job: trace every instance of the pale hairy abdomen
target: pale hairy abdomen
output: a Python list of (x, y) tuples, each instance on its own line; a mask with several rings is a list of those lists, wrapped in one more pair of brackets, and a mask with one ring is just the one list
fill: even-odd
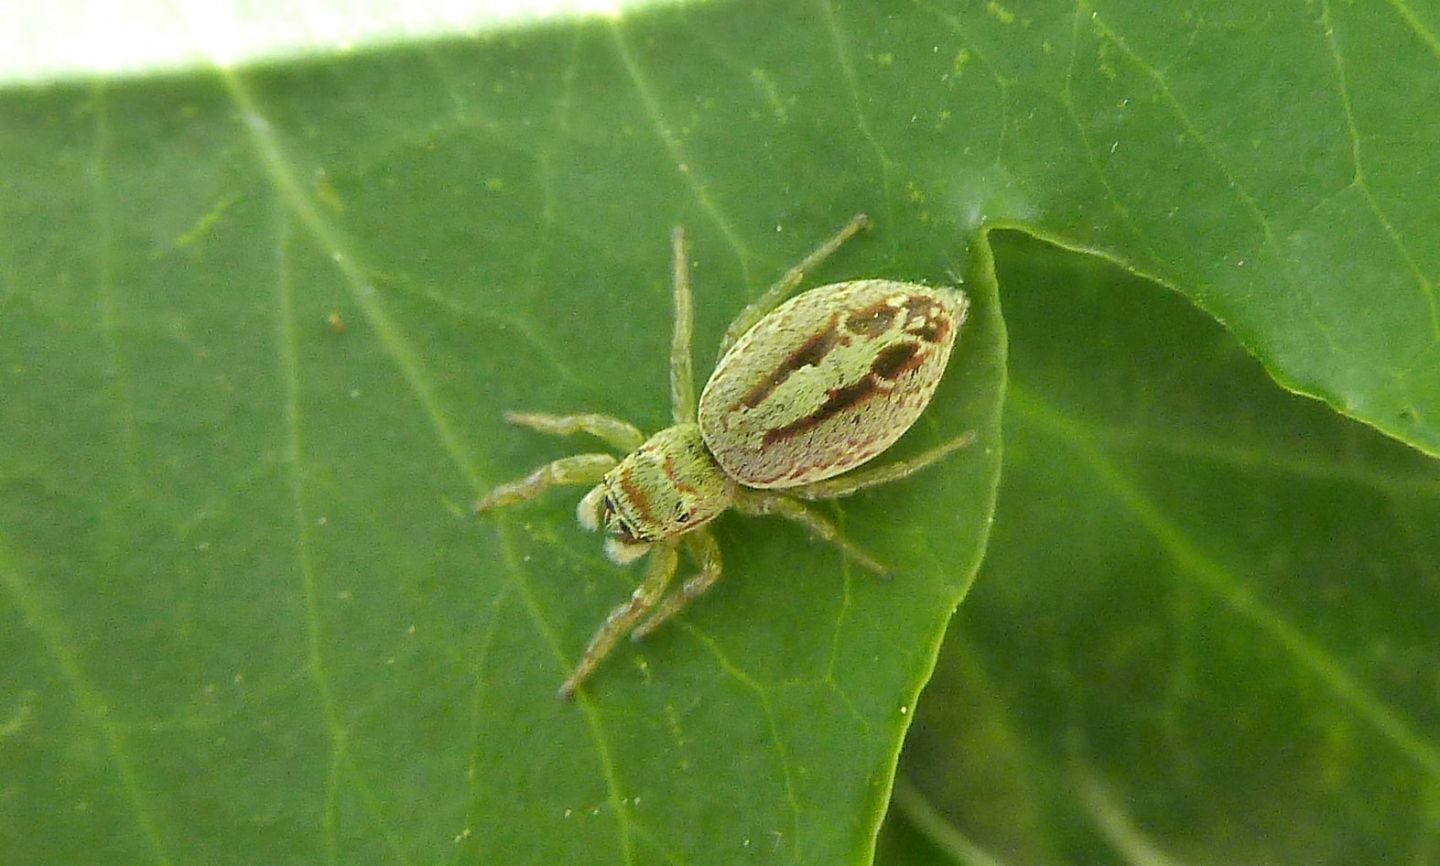
[(832, 477), (870, 460), (894, 443), (924, 410), (941, 378), (968, 304), (959, 290), (884, 280), (865, 280), (824, 286), (805, 292), (776, 308), (739, 339), (717, 365), (700, 398), (699, 419), (704, 441), (725, 472), (747, 487), (786, 488)]

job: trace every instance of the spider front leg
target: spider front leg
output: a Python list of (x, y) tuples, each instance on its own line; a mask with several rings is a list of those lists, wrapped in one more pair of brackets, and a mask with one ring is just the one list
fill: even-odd
[(719, 356), (723, 357), (740, 337), (783, 301), (800, 283), (808, 272), (819, 266), (850, 238), (868, 224), (868, 217), (864, 214), (857, 214), (835, 234), (788, 271), (764, 293), (740, 312), (727, 329), (721, 341)]
[(888, 574), (888, 569), (867, 553), (843, 537), (833, 523), (795, 499), (765, 490), (745, 489), (736, 497), (734, 507), (743, 513), (751, 515), (773, 515), (783, 517), (800, 524), (814, 536), (833, 544), (864, 567), (882, 575)]
[(618, 460), (610, 454), (591, 453), (571, 456), (550, 462), (538, 468), (523, 478), (499, 485), (478, 499), (473, 506), (475, 513), (536, 498), (551, 487), (558, 485), (588, 485), (598, 483), (609, 470), (618, 464)]
[(879, 466), (857, 469), (836, 477), (787, 489), (787, 494), (801, 499), (816, 500), (844, 497), (864, 489), (902, 479), (935, 463), (954, 451), (973, 443), (975, 436), (975, 431), (969, 431), (908, 459), (893, 461)]
[(665, 541), (651, 545), (645, 576), (627, 601), (613, 609), (591, 639), (574, 670), (559, 688), (560, 698), (569, 697), (611, 651), (617, 642), (659, 602), (675, 571), (678, 559), (675, 541)]
[(696, 400), (692, 358), (693, 307), (683, 229), (677, 226), (672, 232), (674, 320), (670, 369), (673, 420), (675, 424), (692, 423), (696, 418)]
[(699, 572), (684, 582), (679, 589), (669, 595), (654, 609), (652, 613), (631, 632), (632, 640), (640, 641), (688, 605), (693, 600), (703, 594), (717, 582), (722, 573), (722, 560), (719, 544), (706, 526), (682, 536), (689, 552), (699, 566)]
[(624, 420), (601, 414), (591, 413), (579, 413), (563, 415), (530, 412), (506, 411), (503, 417), (507, 422), (551, 435), (572, 435), (583, 432), (598, 438), (626, 454), (640, 446), (646, 438), (638, 429)]

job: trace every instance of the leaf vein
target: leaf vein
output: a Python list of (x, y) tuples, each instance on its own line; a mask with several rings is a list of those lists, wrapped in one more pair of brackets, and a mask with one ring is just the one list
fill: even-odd
[(105, 702), (88, 680), (71, 646), (71, 639), (60, 621), (49, 613), (21, 576), (5, 543), (0, 538), (0, 580), (29, 626), (35, 631), (71, 693), (81, 716), (87, 720), (103, 741), (117, 776), (120, 790), (155, 861), (162, 866), (168, 866), (172, 863), (149, 802), (149, 796), (142, 786), (137, 771), (127, 753), (128, 748), (120, 730), (109, 718)]
[(1180, 570), (1219, 598), (1225, 605), (1267, 637), (1320, 682), (1425, 773), (1440, 779), (1440, 747), (1377, 695), (1370, 692), (1326, 648), (1306, 637), (1299, 628), (1257, 597), (1244, 581), (1212, 558), (1106, 454), (1084, 422), (1065, 413), (1012, 381), (1006, 401), (1027, 421), (1068, 444), (1135, 519), (1152, 536)]
[[(422, 408), (449, 457), (477, 498), (486, 487), (439, 403), (420, 363), (405, 337), (380, 307), (357, 259), (347, 251), (340, 234), (301, 190), (294, 172), (264, 117), (241, 80), (229, 69), (220, 68), (221, 79), (244, 119), (260, 163), (278, 196), (322, 248), (329, 250), (351, 293)], [(588, 700), (582, 694), (578, 696), (602, 762), (610, 800), (615, 809), (627, 863), (634, 862), (629, 835), (631, 821), (623, 805), (603, 731)], [(559, 642), (543, 620), (524, 573), (519, 569), (510, 539), (502, 531), (502, 545), (538, 633), (546, 640), (557, 659), (563, 661)]]
[(1303, 313), (1319, 334), (1336, 353), (1353, 360), (1355, 355), (1348, 346), (1337, 341), (1331, 328), (1318, 313), (1312, 298), (1297, 286), (1289, 268), (1285, 266), (1286, 258), (1276, 238), (1270, 221), (1253, 196), (1221, 156), (1219, 150), (1189, 116), (1171, 88), (1162, 71), (1132, 48), (1127, 41), (1104, 22), (1090, 4), (1090, 0), (1078, 0), (1077, 9), (1088, 14), (1093, 26), (1133, 63), (1151, 82), (1183, 129), (1195, 140), (1235, 194), (1244, 210), (1249, 214), (1260, 230), (1264, 245), (1275, 258), (1277, 271), (1292, 296), (1299, 300)]
[(835, 16), (834, 10), (829, 0), (817, 0), (824, 16), (834, 53), (844, 81), (858, 129), (875, 154), (881, 168), (882, 187), (887, 205), (891, 210), (889, 223), (897, 223), (894, 217), (891, 175), (895, 163), (888, 154), (874, 132), (863, 109), (858, 83), (848, 52), (848, 48)]
[(1430, 50), (1440, 61), (1440, 37), (1428, 29), (1404, 0), (1388, 0), (1390, 5), (1411, 30)]
[[(608, 798), (615, 815), (624, 863), (629, 866), (635, 862), (631, 834), (634, 829), (634, 821), (628, 810), (613, 757), (595, 706), (584, 690), (575, 692), (574, 699), (582, 711), (600, 763)], [(542, 616), (539, 603), (530, 585), (530, 578), (522, 567), (523, 559), (516, 550), (507, 518), (497, 515), (502, 552), (508, 567), (534, 626), (549, 648), (558, 668), (564, 670), (569, 664), (563, 652), (559, 638)]]
[(307, 666), (320, 701), (331, 750), (331, 771), (327, 777), (325, 796), (325, 828), (328, 858), (332, 864), (338, 861), (335, 803), (339, 767), (342, 763), (348, 768), (367, 811), (375, 821), (398, 862), (406, 865), (408, 858), (367, 781), (348, 749), (348, 732), (342, 723), (337, 699), (326, 670), (323, 648), (325, 638), (309, 534), (303, 470), (304, 455), (300, 401), (301, 384), (293, 314), (293, 302), (286, 253), (289, 223), (281, 202), (277, 201), (277, 215), (276, 341), (285, 384), (284, 422), (285, 448), (296, 533), (296, 554), (303, 598), (307, 647)]
[(801, 862), (799, 846), (800, 809), (789, 752), (780, 733), (778, 723), (767, 687), (737, 665), (724, 651), (713, 637), (699, 628), (687, 623), (683, 626), (695, 637), (702, 642), (720, 664), (722, 671), (755, 694), (764, 714), (780, 766), (786, 797), (792, 820), (792, 855), (795, 862)]
[(750, 282), (749, 263), (752, 256), (743, 238), (716, 204), (687, 156), (678, 138), (666, 122), (657, 97), (626, 42), (619, 23), (612, 23), (611, 32), (615, 48), (640, 98), (657, 136), (676, 165), (676, 169), (702, 209), (721, 232), (737, 256), (745, 284)]
[(1072, 29), (1072, 50), (1065, 77), (1062, 101), (1071, 120), (1075, 126), (1092, 171), (1106, 192), (1107, 197), (1126, 226), (1131, 232), (1152, 263), (1163, 261), (1147, 240), (1129, 209), (1121, 200), (1099, 160), (1093, 143), (1085, 126), (1081, 120), (1074, 98), (1072, 85), (1079, 51), (1080, 25), (1082, 18), (1082, 5), (1077, 7)]
[(107, 159), (110, 147), (110, 131), (107, 93), (104, 78), (97, 78), (92, 88), (93, 134), (90, 179), (95, 219), (100, 326), (105, 353), (105, 373), (113, 388), (120, 429), (120, 461), (125, 470), (131, 494), (138, 495), (142, 490), (138, 466), (135, 412), (129, 370), (119, 345), (118, 328), (118, 301), (114, 279), (113, 247), (114, 243), (113, 211), (108, 190)]
[(1169, 431), (1139, 427), (1110, 426), (1092, 423), (1090, 429), (1095, 437), (1110, 446), (1122, 446), (1133, 449), (1146, 449), (1199, 458), (1250, 471), (1258, 470), (1284, 474), (1299, 478), (1333, 481), (1358, 485), (1392, 495), (1440, 498), (1440, 477), (1424, 470), (1401, 473), (1375, 470), (1343, 463), (1325, 462), (1294, 454), (1285, 454), (1236, 442), (1227, 442), (1212, 438), (1192, 438), (1176, 435)]
[(922, 0), (915, 0), (915, 5), (947, 24), (959, 38), (964, 50), (968, 51), (984, 65), (995, 82), (999, 92), (1000, 114), (993, 167), (1000, 167), (1002, 163), (1008, 126), (1011, 81), (1002, 75), (997, 65), (970, 39), (959, 18)]
[(573, 103), (574, 78), (578, 70), (580, 33), (578, 28), (570, 44), (570, 51), (562, 77), (561, 92), (556, 102), (553, 135), (547, 136), (535, 160), (536, 180), (541, 192), (540, 229), (530, 260), (530, 293), (533, 298), (542, 290), (541, 275), (544, 262), (551, 252), (557, 223), (557, 203), (554, 162), (560, 142), (569, 139), (570, 114)]
[(1361, 193), (1372, 213), (1415, 278), (1428, 307), (1433, 338), (1440, 339), (1440, 308), (1433, 285), (1375, 197), (1367, 182), (1362, 163), (1361, 141), (1354, 115), (1348, 79), (1343, 58), (1335, 37), (1335, 26), (1329, 0), (1322, 0), (1321, 28), (1334, 67), (1351, 149), (1354, 183)]
[[(472, 744), (470, 761), (467, 768), (468, 802), (465, 812), (467, 832), (474, 825), (481, 796), (481, 788), (478, 777), (478, 768), (480, 756), (480, 719), (490, 653), (507, 600), (513, 584), (507, 583), (500, 588), (490, 605), (491, 609), (490, 618), (481, 637), (474, 664), (475, 676), (470, 703), (471, 711), (470, 739)], [(459, 863), (462, 851), (458, 845), (451, 863)]]

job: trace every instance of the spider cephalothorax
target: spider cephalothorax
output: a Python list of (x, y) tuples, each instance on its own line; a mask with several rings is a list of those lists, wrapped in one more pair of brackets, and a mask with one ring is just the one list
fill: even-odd
[(608, 533), (606, 552), (617, 563), (629, 563), (645, 553), (651, 543), (680, 535), (704, 525), (731, 506), (737, 486), (715, 460), (704, 443), (698, 423), (684, 423), (661, 430), (620, 461), (581, 501), (576, 513), (581, 524), (591, 530), (602, 528)]

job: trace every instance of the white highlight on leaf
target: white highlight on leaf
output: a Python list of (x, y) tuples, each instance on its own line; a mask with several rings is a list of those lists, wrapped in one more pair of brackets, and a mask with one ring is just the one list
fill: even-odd
[(632, 8), (672, 3), (678, 0), (275, 0), (261, 4), (248, 0), (61, 0), (10, 4), (0, 31), (0, 82), (36, 82), (93, 75), (141, 74), (209, 66), (225, 67), (292, 56), (348, 52), (359, 47), (459, 36), (478, 36), (554, 19), (582, 17), (618, 18)]

